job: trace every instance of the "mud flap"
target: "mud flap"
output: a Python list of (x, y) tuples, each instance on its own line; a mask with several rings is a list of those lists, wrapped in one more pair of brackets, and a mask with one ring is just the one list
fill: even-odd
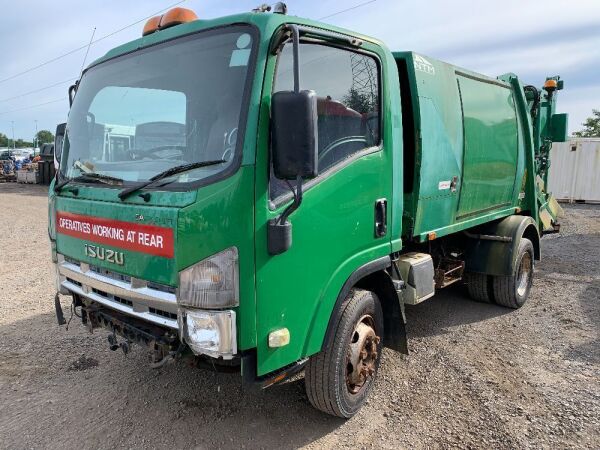
[(55, 309), (57, 321), (59, 326), (64, 325), (67, 323), (64, 317), (64, 316), (60, 302), (59, 294), (58, 291), (55, 295), (54, 304), (55, 302)]

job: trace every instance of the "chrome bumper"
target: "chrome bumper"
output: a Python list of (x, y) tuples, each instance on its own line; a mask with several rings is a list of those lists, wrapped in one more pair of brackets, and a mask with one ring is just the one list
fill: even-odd
[(159, 325), (178, 330), (177, 313), (177, 303), (175, 294), (148, 287), (146, 281), (131, 277), (127, 282), (91, 270), (89, 264), (83, 263), (76, 264), (65, 260), (64, 256), (59, 254), (57, 266), (61, 293), (67, 290), (118, 311)]

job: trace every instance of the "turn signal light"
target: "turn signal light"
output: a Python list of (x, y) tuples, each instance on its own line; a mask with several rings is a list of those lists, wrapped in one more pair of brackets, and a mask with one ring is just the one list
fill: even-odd
[(168, 11), (161, 16), (156, 16), (149, 19), (144, 26), (142, 35), (145, 36), (160, 30), (184, 23), (190, 22), (198, 19), (198, 16), (192, 10), (180, 7), (176, 7)]

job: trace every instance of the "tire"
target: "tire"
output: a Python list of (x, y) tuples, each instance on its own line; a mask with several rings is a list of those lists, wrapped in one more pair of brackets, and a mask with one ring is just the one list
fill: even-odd
[[(354, 416), (364, 403), (374, 383), (380, 363), (382, 346), (380, 336), (383, 336), (383, 316), (381, 306), (377, 296), (369, 291), (354, 289), (349, 294), (342, 305), (343, 311), (336, 328), (333, 340), (325, 350), (311, 357), (305, 369), (305, 389), (310, 402), (315, 408), (333, 416), (348, 418)], [(366, 350), (368, 357), (353, 366), (362, 367), (367, 374), (355, 384), (357, 370), (350, 370), (356, 360), (353, 356), (358, 348)]]
[(526, 301), (529, 295), (533, 281), (534, 267), (534, 250), (532, 242), (529, 239), (521, 238), (518, 249), (512, 276), (493, 276), (493, 293), (495, 302), (500, 305), (511, 308), (516, 309), (520, 308)]
[(493, 303), (493, 299), (491, 296), (491, 292), (489, 288), (489, 277), (487, 274), (475, 273), (466, 273), (466, 284), (469, 295), (472, 299), (479, 302), (488, 303)]

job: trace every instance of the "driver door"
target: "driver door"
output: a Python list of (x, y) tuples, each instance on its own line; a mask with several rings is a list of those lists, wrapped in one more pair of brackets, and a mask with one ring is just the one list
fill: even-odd
[[(267, 222), (278, 216), (293, 199), (288, 183), (274, 178), (269, 160), (268, 113), (263, 113), (269, 102), (263, 102), (257, 154), (256, 228), (257, 360), (258, 376), (270, 372), (319, 351), (331, 311), (343, 284), (355, 269), (366, 263), (390, 253), (390, 233), (378, 234), (375, 226), (377, 204), (391, 199), (392, 173), (391, 155), (385, 151), (382, 140), (381, 101), (381, 60), (366, 42), (361, 51), (313, 43), (301, 43), (299, 52), (300, 90), (313, 90), (317, 93), (318, 126), (319, 176), (304, 182), (304, 198), (302, 204), (289, 218), (292, 225), (292, 246), (280, 255), (269, 255), (267, 249)], [(287, 42), (278, 56), (272, 56), (267, 66), (266, 92), (292, 90), (293, 82), (292, 44)], [(277, 348), (268, 347), (269, 333), (284, 328), (290, 332), (290, 344)], [(390, 212), (387, 217), (389, 229)]]

